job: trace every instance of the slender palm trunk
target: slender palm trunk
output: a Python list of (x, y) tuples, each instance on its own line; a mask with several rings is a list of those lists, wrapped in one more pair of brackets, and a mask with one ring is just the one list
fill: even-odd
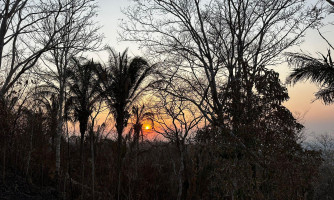
[(85, 133), (87, 128), (88, 118), (90, 116), (84, 116), (80, 121), (80, 131), (81, 135), (80, 142), (80, 147), (81, 169), (81, 199), (85, 198), (84, 197), (84, 186), (83, 188), (84, 182), (84, 149), (84, 141)]
[(118, 177), (117, 194), (117, 198), (118, 200), (120, 199), (121, 183), (122, 164), (122, 133), (124, 128), (123, 124), (124, 120), (123, 117), (119, 117), (121, 118), (118, 118), (116, 126), (117, 126), (117, 131), (118, 135), (117, 142), (117, 169)]
[(135, 138), (136, 146), (135, 161), (135, 176), (137, 180), (138, 177), (138, 163), (139, 147), (139, 143), (140, 131), (142, 130), (137, 130), (136, 133), (136, 140)]
[(118, 177), (117, 194), (117, 199), (120, 200), (121, 181), (121, 176), (122, 160), (121, 152), (122, 138), (122, 132), (123, 128), (118, 125), (117, 132), (118, 132), (117, 145), (117, 169)]
[(93, 130), (94, 124), (92, 124), (92, 127), (90, 133), (90, 137), (91, 153), (91, 157), (92, 173), (92, 194), (93, 198), (92, 199), (94, 200), (95, 198), (95, 164), (94, 147), (94, 135)]

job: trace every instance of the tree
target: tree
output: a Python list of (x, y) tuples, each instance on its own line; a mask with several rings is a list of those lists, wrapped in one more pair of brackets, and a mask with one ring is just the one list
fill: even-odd
[(179, 161), (178, 182), (178, 189), (177, 200), (187, 199), (187, 195), (189, 186), (189, 174), (187, 163), (188, 151), (187, 147), (190, 142), (189, 138), (192, 134), (194, 135), (196, 129), (199, 129), (199, 125), (203, 118), (194, 105), (187, 101), (181, 98), (176, 98), (173, 96), (160, 93), (157, 100), (157, 104), (155, 107), (155, 114), (154, 121), (155, 125), (154, 130), (158, 133), (162, 135), (167, 139), (174, 144), (177, 150), (178, 154)]
[(42, 79), (46, 86), (52, 88), (57, 91), (58, 103), (59, 107), (58, 112), (56, 143), (56, 170), (58, 178), (60, 174), (60, 143), (63, 130), (64, 116), (64, 110), (65, 94), (67, 90), (67, 75), (66, 75), (70, 59), (77, 56), (81, 53), (98, 49), (103, 37), (99, 32), (100, 27), (94, 22), (94, 17), (96, 16), (97, 8), (96, 2), (92, 0), (75, 0), (71, 1), (63, 0), (57, 0), (58, 5), (64, 5), (64, 11), (60, 13), (57, 20), (49, 20), (44, 22), (40, 28), (43, 33), (43, 39), (36, 41), (42, 44), (49, 40), (52, 32), (55, 27), (62, 27), (66, 23), (66, 27), (57, 34), (57, 45), (49, 52), (43, 56), (43, 66), (46, 70), (35, 72), (40, 75), (39, 78)]
[[(256, 83), (255, 78), (256, 74), (261, 72), (264, 66), (277, 64), (282, 60), (281, 54), (288, 48), (299, 43), (305, 32), (308, 28), (313, 26), (319, 21), (321, 12), (318, 8), (308, 9), (303, 0), (280, 0), (275, 2), (258, 0), (254, 1), (243, 0), (211, 1), (188, 1), (184, 0), (170, 1), (151, 0), (147, 1), (137, 1), (133, 7), (129, 7), (125, 12), (129, 20), (124, 22), (122, 26), (124, 33), (119, 36), (124, 40), (138, 42), (147, 49), (149, 54), (155, 57), (161, 56), (165, 65), (161, 80), (155, 87), (175, 96), (180, 97), (193, 103), (198, 108), (209, 123), (218, 127), (219, 134), (227, 134), (242, 148), (247, 149), (247, 145), (238, 136), (239, 125), (243, 123), (242, 119), (243, 113), (239, 106), (243, 96), (248, 96), (244, 100), (249, 102), (247, 107), (251, 110), (251, 97)], [(241, 86), (241, 79), (246, 82), (246, 87)], [(250, 154), (256, 158), (256, 153), (246, 150)], [(252, 113), (249, 109), (246, 113)]]
[(316, 137), (308, 144), (308, 148), (319, 151), (321, 152), (322, 162), (319, 168), (319, 178), (315, 186), (315, 198), (313, 199), (329, 199), (334, 197), (333, 186), (334, 186), (333, 182), (334, 178), (334, 139), (333, 134), (328, 133), (324, 133)]
[(289, 63), (295, 67), (288, 77), (286, 82), (294, 84), (300, 81), (305, 80), (309, 80), (314, 83), (317, 83), (320, 87), (319, 91), (315, 95), (317, 99), (321, 99), (325, 104), (330, 104), (334, 102), (334, 83), (333, 79), (334, 75), (334, 64), (331, 57), (330, 51), (329, 49), (327, 56), (322, 55), (322, 59), (318, 59), (308, 55), (301, 53), (288, 53), (289, 59)]
[[(102, 98), (98, 98), (99, 101), (97, 102), (98, 106), (95, 106), (94, 111), (95, 114), (94, 115), (90, 115), (91, 120), (91, 124), (89, 126), (90, 145), (91, 155), (91, 164), (92, 170), (91, 168), (92, 176), (92, 187), (91, 185), (92, 193), (92, 199), (94, 200), (95, 198), (95, 147), (94, 149), (96, 139), (95, 134), (96, 133), (100, 132), (102, 128), (104, 125), (98, 127), (95, 133), (94, 133), (94, 129), (96, 120), (99, 114), (103, 111), (103, 107), (102, 104), (104, 104), (103, 100)], [(99, 95), (98, 95), (99, 97), (101, 96)], [(98, 135), (97, 136), (98, 138)]]
[[(172, 1), (151, 0), (149, 1), (136, 1), (134, 6), (125, 11), (129, 19), (122, 25), (124, 33), (119, 36), (125, 40), (138, 42), (154, 56), (160, 55), (164, 60), (165, 68), (165, 83), (162, 88), (177, 96), (182, 96), (195, 104), (207, 119), (213, 124), (224, 126), (224, 107), (227, 103), (227, 98), (218, 96), (227, 94), (229, 90), (240, 93), (239, 81), (242, 69), (248, 67), (251, 74), (246, 92), (250, 92), (254, 84), (253, 77), (263, 66), (276, 63), (281, 60), (280, 54), (292, 45), (298, 44), (306, 29), (312, 26), (318, 21), (320, 12), (316, 7), (312, 11), (307, 9), (303, 0), (280, 0), (275, 2), (258, 0), (254, 1), (243, 0), (213, 1), (208, 2), (199, 0), (191, 1), (182, 0)], [(173, 82), (178, 82), (190, 88), (186, 95), (177, 93), (169, 85)], [(233, 102), (238, 102), (238, 95), (234, 96)]]
[[(333, 79), (334, 73), (334, 66), (330, 50), (334, 50), (334, 49), (330, 42), (324, 37), (318, 29), (320, 35), (326, 42), (330, 48), (328, 51), (327, 55), (320, 54), (322, 58), (316, 58), (310, 55), (303, 53), (287, 53), (289, 65), (295, 66), (293, 70), (288, 77), (287, 80), (288, 83), (296, 84), (298, 82), (304, 80), (309, 80), (314, 83), (318, 84), (320, 87), (319, 91), (315, 95), (316, 99), (320, 99), (326, 104), (330, 104), (334, 102), (334, 83)], [(333, 10), (334, 7), (334, 2), (330, 0), (326, 0), (330, 5)]]
[[(245, 147), (241, 149), (241, 144), (228, 134), (231, 128), (226, 128), (222, 130), (225, 134), (221, 134), (217, 127), (210, 124), (199, 131), (196, 136), (196, 141), (198, 141), (198, 163), (202, 163), (197, 168), (197, 174), (194, 176), (202, 179), (198, 180), (209, 187), (199, 186), (210, 190), (209, 194), (204, 190), (202, 193), (209, 195), (208, 199), (216, 198), (220, 199), (229, 196), (230, 198), (243, 199), (247, 198), (262, 199), (285, 199), (289, 198), (296, 199), (301, 198), (313, 192), (312, 186), (315, 182), (319, 163), (319, 157), (317, 152), (304, 150), (299, 142), (299, 136), (304, 127), (296, 120), (292, 114), (282, 103), (289, 98), (286, 87), (280, 82), (278, 73), (268, 69), (264, 68), (255, 76), (255, 86), (250, 94), (240, 93), (240, 101), (236, 110), (232, 101), (233, 96), (228, 97), (228, 102), (232, 102), (226, 106), (226, 113), (241, 112), (242, 114), (237, 122), (232, 119), (226, 119), (227, 124), (236, 127), (234, 133)], [(243, 71), (240, 86), (243, 91), (247, 86), (248, 75), (247, 71)], [(302, 173), (295, 173), (296, 169)], [(255, 153), (250, 154), (247, 151)]]
[(141, 106), (134, 105), (132, 108), (132, 110), (131, 115), (133, 116), (133, 120), (132, 129), (131, 128), (130, 134), (133, 133), (133, 138), (132, 145), (135, 145), (138, 152), (138, 149), (140, 137), (141, 135), (142, 137), (142, 143), (143, 141), (143, 125), (144, 121), (149, 121), (153, 124), (152, 119), (153, 121), (154, 113), (148, 111), (145, 105), (141, 105)]
[[(9, 0), (0, 2), (1, 11), (0, 12), (0, 67), (1, 71), (6, 72), (0, 78), (0, 98), (4, 100), (5, 95), (12, 86), (18, 81), (20, 77), (35, 66), (40, 58), (43, 54), (59, 45), (61, 34), (69, 25), (68, 21), (53, 27), (48, 33), (48, 38), (44, 38), (40, 28), (49, 22), (54, 23), (57, 21), (61, 20), (61, 15), (65, 10), (68, 3), (59, 3), (59, 0), (43, 0), (39, 1), (29, 0)], [(41, 39), (44, 43), (38, 43)]]
[[(129, 122), (130, 127), (129, 133), (125, 137), (125, 143), (129, 142), (128, 143), (128, 151), (124, 157), (124, 161), (126, 164), (125, 174), (128, 179), (127, 181), (129, 186), (128, 187), (128, 192), (130, 197), (134, 191), (135, 196), (137, 191), (140, 191), (140, 187), (138, 185), (139, 180), (140, 182), (141, 174), (138, 173), (140, 164), (142, 157), (141, 157), (144, 152), (143, 148), (145, 148), (144, 138), (144, 134), (148, 131), (152, 130), (153, 126), (153, 119), (154, 113), (149, 110), (148, 106), (144, 104), (140, 105), (134, 104), (131, 110)], [(140, 138), (141, 142), (142, 145), (140, 145)]]
[[(100, 97), (99, 90), (98, 91), (99, 84), (95, 72), (96, 66), (98, 64), (91, 61), (83, 61), (87, 63), (81, 64), (80, 60), (73, 58), (72, 65), (68, 69), (66, 73), (68, 77), (69, 97), (67, 101), (69, 107), (74, 113), (74, 118), (79, 121), (80, 127), (80, 132), (81, 136), (80, 141), (81, 175), (82, 185), (84, 182), (84, 161), (83, 146), (89, 118), (93, 111), (95, 103), (97, 103)], [(83, 186), (82, 188), (82, 194), (83, 192)]]
[(146, 88), (145, 82), (150, 74), (153, 70), (154, 65), (150, 66), (147, 61), (140, 57), (137, 57), (130, 59), (127, 54), (127, 49), (122, 53), (118, 54), (110, 48), (107, 48), (110, 55), (108, 65), (104, 67), (101, 66), (98, 70), (99, 78), (103, 97), (105, 98), (111, 112), (115, 118), (117, 134), (117, 145), (118, 159), (117, 163), (118, 177), (118, 199), (120, 198), (121, 164), (124, 152), (121, 151), (121, 147), (123, 142), (123, 130), (127, 125), (130, 114), (130, 110), (135, 101), (136, 101)]

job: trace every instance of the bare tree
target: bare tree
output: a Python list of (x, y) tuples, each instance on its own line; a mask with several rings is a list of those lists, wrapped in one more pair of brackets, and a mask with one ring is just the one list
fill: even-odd
[[(246, 96), (251, 96), (255, 82), (254, 77), (264, 66), (278, 64), (281, 60), (281, 53), (288, 48), (299, 43), (306, 30), (318, 22), (321, 11), (316, 8), (307, 8), (303, 0), (279, 0), (274, 2), (267, 0), (259, 0), (251, 1), (247, 0), (207, 1), (196, 0), (192, 1), (182, 0), (171, 1), (163, 0), (151, 0), (147, 1), (135, 1), (135, 5), (124, 12), (129, 18), (122, 26), (124, 32), (119, 36), (125, 41), (137, 41), (148, 50), (150, 56), (161, 55), (165, 65), (164, 81), (160, 82), (160, 88), (171, 94), (193, 102), (210, 123), (223, 128), (229, 127), (232, 119), (232, 124), (237, 125), (242, 112), (238, 111), (238, 103), (243, 92)], [(247, 75), (246, 87), (242, 88), (240, 83), (243, 75)], [(174, 82), (180, 83), (182, 88), (188, 88), (186, 92), (180, 93), (179, 85), (171, 84)], [(226, 105), (235, 107), (233, 113), (226, 112)], [(230, 135), (240, 142), (231, 130)]]
[[(68, 27), (69, 23), (65, 22), (58, 26), (54, 26), (49, 32), (48, 38), (44, 38), (43, 34), (42, 25), (49, 23), (55, 23), (60, 20), (62, 20), (60, 16), (64, 11), (67, 5), (56, 0), (8, 0), (0, 2), (0, 68), (2, 76), (0, 78), (0, 97), (3, 99), (8, 90), (14, 85), (23, 74), (34, 66), (35, 66), (42, 54), (52, 49), (60, 42), (59, 37), (62, 37), (62, 32)], [(35, 42), (43, 39), (43, 43)]]
[[(103, 105), (104, 103), (102, 99), (100, 98), (99, 98), (96, 106), (94, 106), (94, 114), (91, 114), (90, 116), (91, 122), (89, 126), (90, 145), (91, 155), (91, 164), (92, 170), (91, 168), (92, 182), (91, 188), (92, 192), (92, 199), (94, 200), (95, 198), (95, 156), (95, 150), (94, 145), (95, 147), (95, 142), (96, 138), (94, 132), (94, 128), (97, 121), (97, 117), (105, 110), (105, 107)], [(103, 124), (102, 126), (98, 126), (96, 133), (99, 133), (103, 127)]]
[(194, 105), (187, 101), (182, 98), (177, 98), (173, 96), (160, 93), (157, 104), (154, 111), (155, 115), (154, 120), (155, 123), (154, 130), (158, 133), (162, 135), (174, 144), (177, 150), (179, 158), (178, 183), (178, 189), (177, 200), (187, 199), (187, 192), (189, 185), (187, 166), (186, 164), (187, 152), (187, 145), (192, 132), (193, 134), (198, 128), (198, 126), (203, 118), (201, 114)]
[(98, 49), (101, 43), (103, 37), (99, 32), (100, 27), (94, 22), (94, 17), (96, 16), (97, 8), (96, 2), (92, 0), (57, 0), (58, 4), (63, 6), (66, 9), (58, 15), (58, 20), (47, 20), (40, 28), (43, 33), (43, 39), (36, 41), (42, 44), (49, 40), (52, 35), (51, 34), (56, 27), (62, 27), (66, 23), (66, 28), (62, 29), (62, 31), (57, 34), (57, 45), (43, 57), (43, 62), (46, 72), (38, 73), (45, 84), (46, 88), (52, 88), (56, 90), (58, 94), (58, 118), (56, 142), (56, 171), (59, 179), (60, 171), (60, 143), (63, 127), (64, 117), (63, 119), (64, 109), (65, 95), (67, 84), (67, 69), (71, 58), (77, 56), (81, 53)]

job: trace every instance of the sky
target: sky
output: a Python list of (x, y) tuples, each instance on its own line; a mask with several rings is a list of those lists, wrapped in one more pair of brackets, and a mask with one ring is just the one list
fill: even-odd
[[(317, 86), (308, 82), (302, 82), (292, 86), (288, 86), (288, 90), (290, 98), (284, 105), (302, 122), (305, 127), (305, 134), (308, 139), (315, 137), (320, 134), (327, 133), (334, 133), (334, 105), (328, 106), (324, 105), (321, 101), (314, 101), (314, 94), (317, 90)], [(141, 54), (136, 44), (118, 41), (118, 32), (120, 31), (118, 25), (121, 19), (126, 17), (120, 11), (132, 3), (128, 0), (99, 0), (98, 2), (100, 10), (96, 21), (102, 26), (102, 31), (105, 36), (105, 43), (109, 45), (119, 52), (129, 48), (130, 55), (134, 55)], [(328, 46), (324, 40), (323, 41), (316, 30), (309, 30), (306, 34), (304, 41), (300, 46), (292, 48), (291, 51), (297, 52), (302, 50), (305, 52), (315, 55), (320, 52), (325, 54), (327, 52)], [(281, 81), (284, 83), (287, 76), (291, 70), (285, 62), (274, 68), (280, 75)], [(324, 36), (327, 36), (327, 39), (334, 44), (334, 25), (330, 25), (320, 29)], [(334, 22), (334, 13), (333, 16), (327, 16), (325, 20)]]

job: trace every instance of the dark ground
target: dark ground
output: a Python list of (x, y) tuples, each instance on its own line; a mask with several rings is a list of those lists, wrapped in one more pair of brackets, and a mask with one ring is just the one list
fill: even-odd
[(39, 187), (35, 185), (31, 184), (29, 184), (25, 177), (21, 175), (18, 171), (12, 170), (6, 171), (6, 176), (4, 181), (3, 179), (2, 172), (3, 172), (1, 168), (0, 183), (0, 200), (54, 200), (58, 199), (57, 197), (57, 193), (55, 189), (56, 188), (48, 187)]

